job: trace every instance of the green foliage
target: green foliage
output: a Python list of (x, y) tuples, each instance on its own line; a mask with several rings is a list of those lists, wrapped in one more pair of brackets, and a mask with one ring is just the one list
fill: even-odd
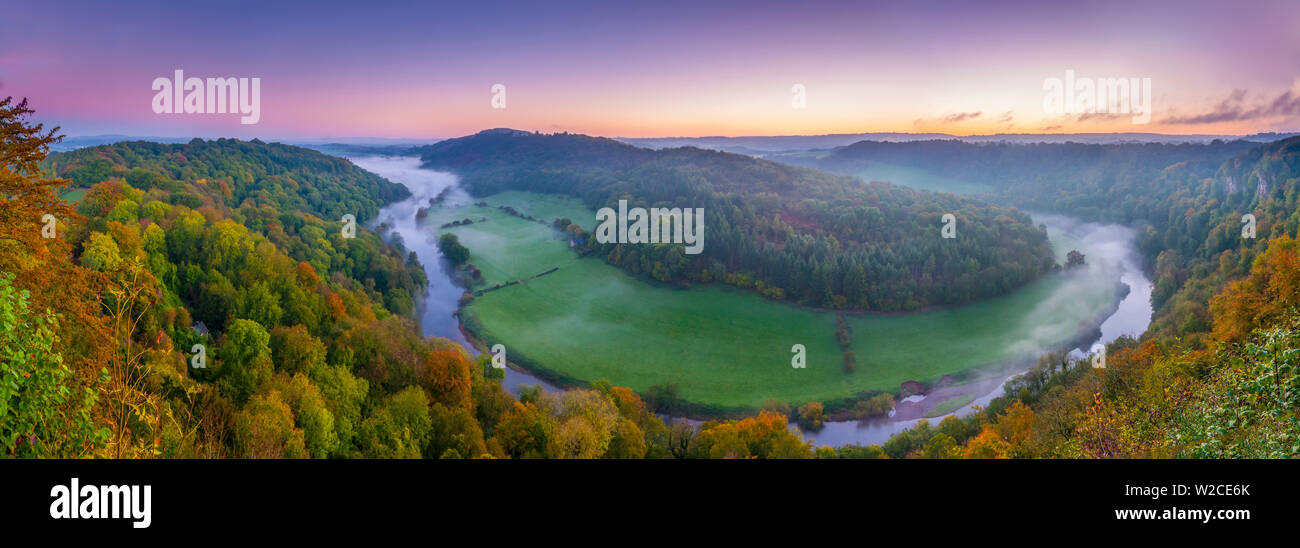
[(83, 250), (81, 261), (82, 265), (93, 270), (105, 271), (115, 269), (123, 261), (119, 249), (113, 238), (107, 234), (95, 232), (89, 238)]
[(424, 392), (417, 387), (410, 387), (385, 399), (381, 406), (362, 422), (359, 433), (359, 441), (363, 449), (363, 455), (370, 458), (420, 458), (424, 449), (428, 445), (433, 426), (429, 406), (429, 401)]
[(1196, 396), (1190, 408), (1176, 415), (1174, 439), (1186, 445), (1188, 455), (1199, 458), (1293, 458), (1300, 453), (1300, 358), (1300, 316), (1293, 315), (1288, 326), (1260, 331), (1238, 351), (1225, 350), (1219, 353), (1219, 363), (1205, 382), (1196, 388)]
[(229, 139), (205, 140), (195, 139), (185, 144), (162, 144), (142, 141), (124, 142), (51, 155), (45, 165), (72, 180), (75, 187), (87, 188), (106, 180), (123, 180), (135, 188), (179, 191), (185, 188), (185, 183), (202, 181), (202, 186), (220, 190), (224, 204), (234, 209), (248, 200), (276, 203), (284, 211), (306, 211), (323, 218), (337, 220), (345, 214), (354, 214), (360, 223), (373, 218), (382, 204), (406, 198), (411, 194), (405, 188), (355, 167), (346, 160), (307, 149), (275, 143)]
[(815, 431), (822, 429), (824, 419), (823, 406), (820, 402), (810, 402), (800, 407), (798, 411), (798, 421), (800, 426), (806, 430)]
[(459, 239), (455, 233), (443, 233), (439, 238), (438, 243), (438, 247), (443, 256), (454, 265), (458, 265), (468, 260), (470, 253), (468, 249), (459, 243)]
[(108, 435), (107, 430), (92, 423), (90, 412), (97, 400), (95, 391), (72, 382), (72, 373), (54, 347), (58, 325), (57, 319), (49, 310), (42, 313), (29, 310), (29, 291), (15, 289), (8, 274), (0, 274), (0, 448), (6, 456), (57, 458), (77, 457), (104, 443)]
[(293, 414), (289, 406), (283, 401), (279, 392), (272, 389), (269, 393), (254, 396), (245, 407), (236, 414), (232, 428), (236, 453), (240, 458), (308, 458), (303, 430), (295, 427)]
[(219, 373), (222, 385), (227, 388), (236, 402), (242, 402), (256, 392), (271, 376), (273, 369), (269, 344), (270, 337), (266, 330), (257, 322), (242, 319), (233, 321), (229, 328), (219, 351), (220, 363)]

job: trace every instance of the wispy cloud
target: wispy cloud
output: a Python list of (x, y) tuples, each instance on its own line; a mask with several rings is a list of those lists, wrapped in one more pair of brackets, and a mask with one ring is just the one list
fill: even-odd
[(914, 126), (922, 126), (936, 121), (943, 124), (950, 124), (959, 123), (976, 119), (983, 115), (983, 111), (974, 111), (972, 112), (962, 112), (951, 114), (937, 118), (918, 118), (913, 121)]
[(1133, 118), (1133, 114), (1127, 113), (1092, 112), (1087, 113), (1082, 113), (1075, 117), (1075, 122), (1104, 121)]
[(1174, 124), (1209, 124), (1221, 122), (1244, 121), (1281, 117), (1300, 116), (1300, 79), (1297, 79), (1296, 84), (1290, 89), (1270, 100), (1247, 104), (1247, 91), (1243, 89), (1235, 89), (1209, 111), (1192, 115), (1173, 115), (1165, 119), (1165, 123)]
[(945, 117), (941, 120), (946, 123), (957, 123), (975, 119), (980, 117), (984, 113), (981, 111), (976, 111), (974, 112), (965, 112), (952, 114)]

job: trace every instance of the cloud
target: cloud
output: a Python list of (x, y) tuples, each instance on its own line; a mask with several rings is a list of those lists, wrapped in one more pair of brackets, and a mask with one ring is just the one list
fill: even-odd
[(1232, 121), (1243, 121), (1279, 117), (1300, 116), (1300, 78), (1294, 86), (1270, 101), (1248, 105), (1246, 101), (1247, 91), (1243, 89), (1235, 89), (1209, 111), (1199, 114), (1183, 116), (1174, 115), (1166, 118), (1165, 123), (1174, 124), (1208, 124)]
[(937, 121), (946, 124), (958, 123), (975, 119), (983, 115), (983, 111), (975, 111), (973, 112), (963, 112), (947, 115), (936, 119), (918, 118), (913, 121), (914, 126), (921, 126), (933, 121)]
[(1074, 120), (1078, 122), (1097, 121), (1104, 121), (1120, 119), (1132, 118), (1135, 114), (1124, 113), (1092, 112), (1078, 115)]
[(957, 123), (974, 119), (979, 117), (984, 113), (981, 111), (977, 111), (975, 112), (966, 112), (953, 114), (943, 117), (942, 121), (946, 123)]
[(1013, 111), (1006, 111), (1001, 117), (996, 120), (999, 123), (1011, 123), (1014, 119)]

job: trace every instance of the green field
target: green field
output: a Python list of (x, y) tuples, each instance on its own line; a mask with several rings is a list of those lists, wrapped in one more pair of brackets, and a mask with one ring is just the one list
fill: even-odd
[(957, 194), (971, 194), (991, 191), (991, 186), (963, 181), (932, 173), (924, 169), (881, 163), (876, 162), (854, 174), (866, 181), (885, 181), (908, 187)]
[[(689, 289), (662, 288), (633, 278), (598, 259), (578, 259), (553, 229), (486, 208), (472, 206), (438, 213), (453, 218), (487, 216), (488, 222), (453, 228), (489, 280), (517, 279), (558, 266), (554, 273), (482, 295), (464, 309), (469, 322), (487, 344), (504, 343), (510, 356), (571, 381), (608, 380), (644, 393), (651, 386), (677, 382), (686, 400), (718, 409), (754, 408), (770, 397), (792, 403), (838, 400), (872, 390), (896, 391), (905, 380), (928, 381), (981, 366), (1027, 357), (1075, 338), (1084, 324), (1108, 310), (1115, 301), (1113, 277), (1079, 272), (1045, 277), (1006, 296), (967, 306), (902, 315), (849, 317), (858, 365), (853, 374), (844, 374), (831, 312), (807, 310), (716, 285)], [(791, 346), (802, 343), (808, 352), (805, 369), (791, 368)], [(533, 207), (557, 210), (581, 205), (554, 203), (551, 196)], [(510, 193), (509, 201), (528, 204), (528, 193)], [(505, 203), (489, 196), (489, 204)]]
[[(471, 252), (470, 262), (480, 269), (485, 286), (525, 279), (544, 271), (576, 261), (576, 254), (569, 249), (563, 233), (550, 227), (552, 219), (568, 217), (581, 225), (594, 226), (595, 214), (575, 200), (556, 196), (510, 191), (485, 199), (489, 206), (435, 207), (430, 210), (425, 224), (440, 232), (453, 232)], [(508, 205), (523, 213), (546, 221), (545, 225), (515, 216), (498, 209), (498, 205)], [(469, 218), (474, 224), (441, 228), (444, 223)]]
[(507, 191), (496, 194), (485, 200), (494, 208), (498, 205), (505, 205), (510, 206), (523, 213), (540, 219), (550, 224), (555, 218), (567, 218), (585, 228), (591, 231), (595, 226), (595, 212), (582, 204), (580, 200), (565, 196), (517, 191)]
[(60, 197), (63, 200), (75, 204), (82, 200), (87, 191), (86, 189), (75, 189), (62, 193)]

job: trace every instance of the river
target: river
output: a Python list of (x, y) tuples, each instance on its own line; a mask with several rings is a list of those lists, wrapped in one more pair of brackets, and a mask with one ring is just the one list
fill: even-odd
[[(358, 166), (407, 187), (412, 192), (412, 198), (383, 207), (371, 228), (387, 224), (386, 238), (400, 238), (407, 249), (416, 253), (425, 269), (429, 284), (425, 298), (417, 304), (424, 335), (443, 337), (460, 343), (474, 355), (478, 352), (465, 338), (454, 315), (463, 289), (455, 285), (444, 269), (446, 264), (437, 248), (434, 230), (416, 225), (416, 212), (446, 188), (453, 188), (443, 200), (448, 206), (470, 203), (470, 196), (457, 186), (458, 180), (454, 174), (422, 169), (418, 158), (365, 156), (347, 158)], [(1115, 273), (1129, 289), (1114, 311), (1100, 325), (1100, 338), (1081, 345), (1072, 352), (1077, 356), (1084, 354), (1096, 344), (1107, 344), (1124, 335), (1139, 336), (1147, 329), (1152, 315), (1151, 298), (1152, 283), (1144, 274), (1135, 245), (1135, 232), (1129, 227), (1088, 223), (1066, 216), (1033, 212), (1033, 220), (1074, 239), (1091, 264), (1100, 265)], [(891, 417), (862, 421), (828, 421), (821, 430), (800, 434), (815, 444), (832, 446), (882, 444), (893, 434), (913, 426), (920, 420), (927, 420), (935, 424), (947, 415), (922, 419), (896, 420)], [(949, 388), (943, 398), (964, 392), (974, 397), (973, 402), (949, 414), (966, 416), (1000, 396), (1007, 380), (1025, 371), (1020, 370)], [(503, 385), (512, 394), (522, 385), (538, 385), (549, 392), (563, 389), (509, 366)], [(1060, 349), (1041, 349), (1045, 352)]]

